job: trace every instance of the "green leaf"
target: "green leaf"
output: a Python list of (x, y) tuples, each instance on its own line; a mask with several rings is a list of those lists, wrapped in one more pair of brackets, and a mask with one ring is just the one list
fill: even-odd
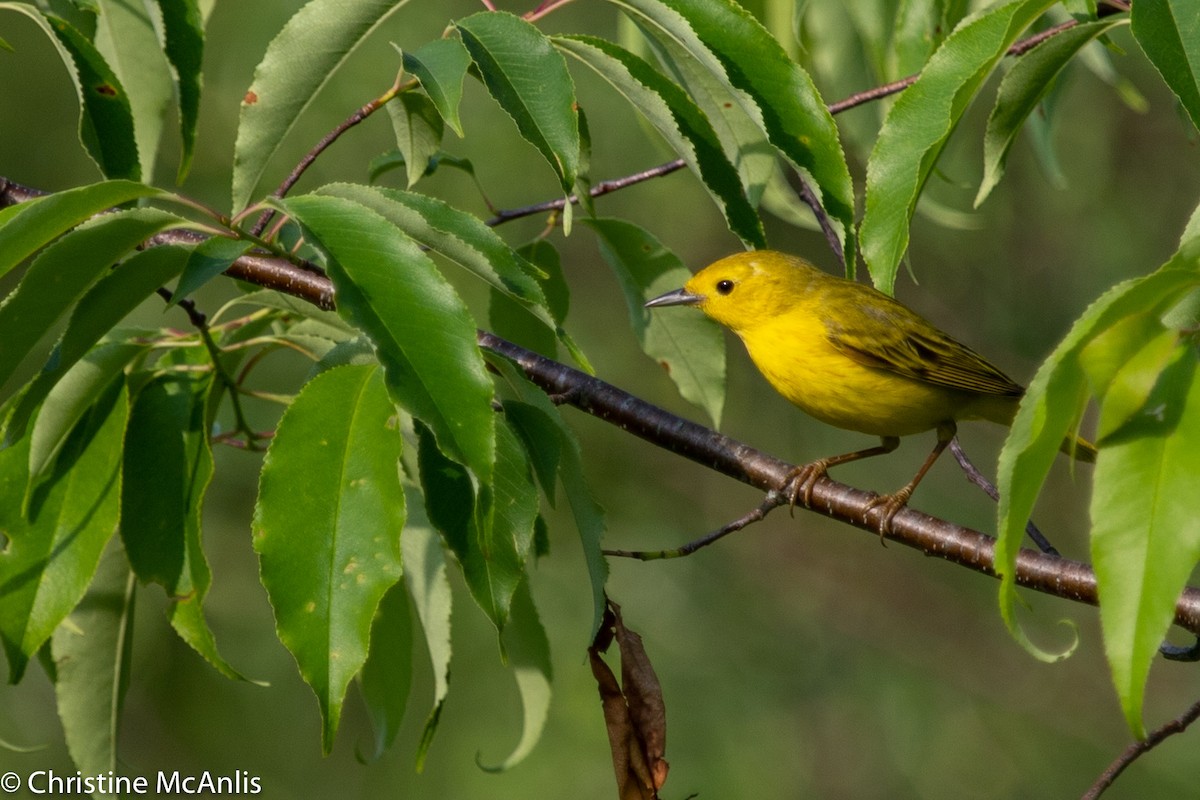
[(172, 306), (227, 270), (231, 264), (254, 245), (251, 241), (219, 235), (207, 238), (191, 250), (182, 274), (167, 306)]
[(530, 552), (537, 509), (537, 494), (531, 490), (532, 477), (524, 448), (507, 423), (501, 420), (497, 427), (497, 454), (495, 483), (490, 492), (476, 490), (467, 471), (443, 455), (425, 426), (418, 426), (420, 444), (419, 457), (420, 474), (429, 521), (437, 528), (460, 563), (468, 588), (476, 602), (500, 631), (505, 627), (514, 591), (524, 575), (524, 565)]
[(0, 640), (8, 657), (10, 682), (19, 682), (29, 660), (82, 598), (118, 521), (122, 441), (128, 410), (124, 381), (118, 378), (91, 409), (72, 434), (56, 464), (54, 474), (35, 491), (29, 504), (24, 503), (27, 481), (28, 439), (0, 452), (0, 527), (8, 542), (0, 552)]
[[(642, 32), (645, 39), (637, 40), (639, 44), (648, 41), (659, 62), (689, 94), (713, 127), (727, 159), (737, 168), (744, 191), (753, 206), (758, 203), (771, 173), (777, 165), (775, 153), (755, 117), (745, 109), (757, 107), (728, 82), (722, 70), (713, 66), (720, 63), (709, 49), (692, 35), (678, 40), (635, 18), (621, 17)], [(675, 17), (680, 30), (691, 32), (681, 18)]]
[(364, 38), (407, 0), (312, 0), (299, 10), (272, 41), (256, 69), (252, 83), (242, 103), (234, 154), (232, 189), (232, 208), (238, 212), (247, 205), (269, 162), (288, 132), (315, 96)]
[(1200, 129), (1200, 6), (1190, 0), (1158, 0), (1133, 5), (1132, 18), (1132, 32), (1135, 39), (1180, 101), (1196, 127)]
[[(121, 509), (121, 533), (131, 565), (141, 581), (162, 584), (171, 603), (167, 614), (179, 636), (227, 678), (244, 679), (220, 655), (202, 606), (211, 584), (211, 573), (202, 546), (202, 506), (214, 469), (210, 440), (209, 404), (214, 384), (211, 373), (168, 374), (145, 385), (135, 396), (125, 440)], [(203, 350), (176, 357), (180, 362), (201, 364), (208, 356)]]
[(494, 457), (494, 414), (490, 406), (493, 390), (475, 340), (475, 325), (462, 301), (423, 253), (387, 220), (366, 207), (342, 198), (308, 195), (281, 201), (280, 207), (300, 221), (331, 258), (329, 266), (341, 316), (371, 337), (386, 371), (387, 387), (396, 401), (432, 428), (440, 446), (453, 458), (470, 467), (484, 484), (490, 482)]
[(1110, 18), (1103, 20), (1081, 24), (1055, 35), (1018, 59), (1001, 81), (995, 106), (990, 114), (984, 140), (984, 176), (974, 202), (975, 207), (979, 206), (1003, 176), (1008, 151), (1025, 121), (1053, 85), (1058, 75), (1083, 47), (1115, 26), (1124, 23), (1127, 18)]
[(180, 161), (176, 181), (180, 184), (188, 174), (194, 153), (202, 86), (202, 68), (204, 45), (204, 21), (197, 0), (156, 0), (163, 26), (164, 52), (172, 67), (179, 112), (181, 147)]
[(1185, 247), (1154, 274), (1114, 286), (1087, 309), (1056, 349), (1042, 364), (1026, 392), (1003, 449), (998, 466), (998, 537), (995, 550), (995, 568), (1000, 577), (1000, 610), (1009, 630), (1033, 654), (1048, 661), (1055, 657), (1031, 644), (1015, 620), (1015, 564), (1026, 524), (1045, 479), (1063, 441), (1076, 427), (1080, 406), (1087, 392), (1087, 377), (1081, 362), (1081, 353), (1094, 338), (1129, 316), (1143, 314), (1160, 315), (1200, 283), (1200, 241)]
[(0, 276), (7, 274), (12, 268), (57, 237), (90, 217), (114, 206), (139, 198), (161, 194), (160, 190), (131, 181), (114, 180), (66, 190), (9, 208), (0, 225)]
[(411, 52), (402, 52), (403, 69), (415, 76), (443, 119), (461, 139), (464, 135), (458, 109), (462, 98), (464, 81), (471, 59), (462, 42), (454, 38), (444, 38), (430, 41)]
[(20, 283), (0, 305), (0, 340), (6, 344), (0, 351), (0, 387), (5, 383), (37, 342), (66, 311), (117, 261), (151, 235), (180, 221), (178, 217), (155, 209), (139, 209), (104, 215), (80, 227), (45, 249), (31, 265)]
[(1138, 739), (1145, 739), (1142, 712), (1145, 684), (1154, 658), (1174, 618), (1175, 604), (1200, 557), (1200, 519), (1187, 499), (1195, 491), (1195, 476), (1200, 473), (1200, 373), (1194, 347), (1176, 347), (1172, 361), (1161, 373), (1142, 413), (1123, 429), (1122, 435), (1106, 446), (1097, 464), (1091, 511), (1093, 525), (1091, 551), (1096, 573), (1105, 649), (1127, 724)]
[(587, 221), (600, 235), (601, 252), (618, 278), (625, 296), (633, 329), (644, 352), (665, 369), (683, 397), (704, 409), (715, 426), (719, 426), (725, 395), (725, 339), (718, 325), (703, 315), (691, 314), (652, 313), (644, 307), (646, 301), (683, 285), (691, 276), (680, 260), (647, 231), (631, 223), (613, 219)]
[(54, 45), (67, 68), (81, 105), (80, 140), (88, 154), (107, 178), (141, 178), (133, 115), (128, 96), (114, 72), (90, 40), (64, 19), (40, 12), (34, 7), (24, 3), (2, 2), (0, 10), (10, 10), (25, 14), (43, 30)]
[[(606, 605), (604, 588), (608, 575), (608, 566), (601, 550), (601, 539), (605, 530), (604, 512), (592, 496), (585, 480), (580, 446), (574, 434), (542, 390), (530, 383), (516, 367), (501, 360), (496, 367), (518, 394), (521, 404), (530, 408), (529, 412), (510, 412), (511, 419), (528, 443), (545, 439), (545, 429), (557, 430), (561, 446), (557, 453), (559, 475), (579, 533), (592, 590), (594, 613), (588, 641), (599, 628)], [(543, 458), (534, 450), (533, 462), (536, 466)], [(539, 433), (530, 426), (544, 429)], [(544, 466), (538, 468), (541, 475), (544, 470)]]
[(847, 265), (854, 264), (854, 191), (835, 123), (810, 76), (787, 56), (786, 52), (750, 12), (730, 0), (611, 0), (675, 38), (719, 80), (735, 90), (734, 97), (765, 132), (771, 144), (808, 178), (841, 239)]
[[(498, 335), (549, 357), (555, 357), (557, 345), (554, 335), (522, 306), (503, 292), (493, 289), (489, 297), (489, 328)], [(569, 308), (570, 296), (558, 252), (550, 242), (544, 239), (537, 239), (515, 251), (541, 272), (536, 277), (544, 295), (547, 309), (560, 328), (564, 324)], [(587, 361), (581, 352), (572, 350), (573, 357), (581, 364), (586, 365)]]
[(625, 96), (664, 137), (675, 152), (679, 153), (700, 178), (724, 214), (731, 230), (750, 247), (765, 247), (765, 237), (760, 219), (745, 194), (737, 170), (726, 157), (712, 125), (687, 94), (640, 58), (617, 46), (596, 37), (564, 36), (553, 39), (557, 46), (593, 69)]
[(947, 140), (975, 95), (1009, 48), (1032, 22), (1053, 4), (1053, 0), (1016, 0), (968, 18), (944, 41), (926, 65), (917, 81), (902, 93), (889, 112), (868, 161), (865, 211), (860, 230), (861, 248), (876, 287), (889, 294), (894, 290), (896, 271), (909, 242), (909, 223), (921, 192)]
[[(409, 596), (404, 585), (398, 582), (386, 592), (380, 602), (371, 630), (368, 656), (360, 674), (360, 689), (375, 734), (372, 752), (367, 760), (374, 761), (381, 757), (398, 735), (411, 688), (412, 678), (413, 626), (411, 618)], [(411, 536), (411, 529), (406, 528), (403, 537)]]
[(86, 774), (103, 775), (117, 768), (117, 747), (120, 716), (128, 683), (133, 630), (135, 583), (118, 540), (114, 539), (105, 550), (88, 591), (74, 610), (54, 631), (50, 648), (55, 667), (54, 683), (57, 706), (70, 755), (77, 769)]
[(1080, 362), (1087, 376), (1093, 394), (1103, 405), (1096, 436), (1099, 444), (1122, 429), (1135, 415), (1142, 411), (1166, 364), (1176, 353), (1179, 340), (1178, 331), (1167, 328), (1157, 314), (1135, 314), (1123, 319), (1093, 338), (1080, 352)]
[(479, 765), (489, 772), (504, 772), (525, 759), (540, 739), (548, 714), (551, 696), (551, 679), (552, 675), (549, 642), (536, 610), (527, 581), (522, 581), (513, 597), (511, 618), (502, 635), (504, 650), (513, 669), (523, 708), (523, 724), (521, 738), (511, 754), (496, 766)]
[(421, 624), (431, 663), (434, 681), (434, 694), (432, 708), (426, 720), (416, 756), (416, 769), (420, 772), (437, 728), (443, 706), (448, 693), (452, 650), (451, 641), (451, 622), (452, 594), (446, 570), (444, 554), (437, 536), (425, 516), (424, 505), (419, 496), (408, 495), (409, 522), (401, 539), (401, 546), (405, 568), (405, 579)]
[(139, 154), (140, 176), (151, 183), (166, 114), (173, 92), (167, 63), (147, 7), (142, 3), (132, 3), (121, 0), (98, 0), (99, 12), (96, 18), (96, 32), (93, 40), (97, 51), (108, 63), (127, 94), (134, 125), (135, 140)]
[(429, 98), (421, 94), (406, 91), (385, 105), (391, 119), (398, 147), (404, 158), (408, 187), (412, 187), (427, 171), (430, 161), (439, 150), (444, 130), (442, 118)]
[[(31, 485), (39, 481), (52, 464), (73, 430), (99, 397), (130, 362), (148, 350), (149, 345), (141, 342), (115, 340), (100, 344), (75, 363), (46, 394), (33, 426), (28, 462)], [(36, 406), (32, 403), (27, 407), (23, 397), (16, 413), (30, 415)], [(14, 442), (18, 437), (14, 426), (25, 421), (15, 419), (10, 423), (9, 438)], [(25, 396), (35, 398), (34, 391), (40, 389), (36, 383)]]
[(509, 12), (480, 12), (457, 21), (455, 25), (489, 93), (514, 121), (523, 138), (539, 150), (555, 171), (563, 191), (569, 193), (575, 184), (579, 161), (580, 143), (575, 107), (574, 87), (562, 56), (536, 27)]
[(734, 86), (749, 97), (758, 110), (749, 112), (759, 123), (771, 143), (805, 177), (831, 219), (844, 249), (844, 260), (849, 266), (855, 262), (854, 191), (837, 127), (810, 75), (789, 57), (778, 43), (753, 15), (731, 0), (714, 3), (707, 0), (673, 0), (676, 9), (685, 16), (701, 38), (720, 58)]
[(321, 373), (301, 390), (280, 421), (264, 461), (254, 519), (254, 546), (259, 555), (262, 581), (274, 609), (279, 638), (296, 659), (302, 676), (317, 696), (323, 719), (323, 750), (331, 751), (347, 686), (366, 660), (372, 619), (383, 595), (401, 576), (400, 532), (405, 520), (404, 494), (399, 481), (401, 442), (396, 415), (377, 366), (345, 366)]
[(319, 190), (320, 194), (344, 198), (371, 209), (388, 220), (417, 241), (451, 259), (490, 285), (523, 305), (552, 328), (556, 325), (545, 308), (546, 300), (535, 277), (540, 270), (508, 246), (501, 237), (476, 217), (435, 198), (414, 192), (342, 183), (327, 185)]

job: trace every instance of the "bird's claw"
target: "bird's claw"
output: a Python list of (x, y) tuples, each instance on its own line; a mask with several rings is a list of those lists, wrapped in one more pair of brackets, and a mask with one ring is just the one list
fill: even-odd
[(886, 546), (885, 537), (892, 532), (892, 522), (897, 513), (907, 505), (912, 493), (910, 488), (906, 487), (895, 493), (879, 496), (870, 501), (864, 511), (864, 522), (876, 509), (880, 509), (880, 516), (878, 526), (881, 544)]
[(822, 459), (798, 467), (789, 472), (784, 482), (784, 491), (788, 497), (790, 514), (794, 517), (794, 510), (799, 500), (806, 507), (810, 506), (815, 483), (826, 474), (828, 466)]

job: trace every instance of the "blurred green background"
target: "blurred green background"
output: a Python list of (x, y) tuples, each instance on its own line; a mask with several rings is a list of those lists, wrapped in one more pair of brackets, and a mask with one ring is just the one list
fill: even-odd
[[(1032, 595), (1024, 621), (1037, 641), (1059, 647), (1071, 639), (1063, 618), (1078, 626), (1079, 649), (1066, 661), (1046, 666), (1024, 653), (999, 621), (995, 582), (807, 513), (778, 514), (688, 559), (654, 563), (613, 562), (609, 591), (644, 640), (666, 692), (670, 773), (663, 797), (1077, 797), (1130, 741), (1109, 682), (1095, 610)], [(317, 704), (275, 634), (248, 533), (260, 456), (222, 448), (206, 509), (205, 545), (216, 576), (206, 609), (224, 654), (238, 669), (270, 687), (225, 681), (170, 632), (157, 587), (139, 592), (132, 678), (122, 725), (122, 774), (248, 772), (261, 778), (264, 797), (611, 798), (614, 784), (600, 708), (585, 656), (591, 610), (587, 580), (570, 518), (551, 511), (552, 552), (536, 568), (533, 589), (553, 649), (555, 695), (543, 740), (526, 762), (498, 776), (476, 766), (501, 762), (519, 738), (520, 702), (490, 626), (456, 581), (451, 692), (424, 773), (414, 773), (413, 757), (432, 691), (431, 669), (420, 655), (404, 733), (382, 760), (364, 766), (355, 756), (371, 742), (361, 703), (349, 697), (334, 753), (322, 759)], [(1066, 187), (1056, 188), (1038, 165), (1028, 139), (1017, 141), (1006, 179), (978, 212), (969, 211), (979, 178), (985, 102), (973, 111), (953, 140), (927, 192), (968, 224), (951, 227), (917, 216), (909, 255), (916, 282), (902, 276), (898, 297), (1024, 382), (1090, 300), (1121, 279), (1147, 274), (1169, 256), (1200, 193), (1196, 135), (1125, 30), (1112, 60), (1148, 102), (1144, 114), (1121, 102), (1113, 88), (1078, 67), (1065, 74), (1051, 124)], [(608, 511), (608, 546), (658, 549), (695, 538), (756, 506), (757, 493), (568, 408), (563, 412), (579, 433), (593, 492)], [(0, 54), (0, 175), (49, 191), (99, 178), (77, 143), (75, 94), (53, 49), (25, 17), (0, 11), (0, 34), (17, 52)], [(300, 4), (295, 0), (257, 0), (253, 3), (218, 2), (210, 20), (199, 148), (183, 193), (225, 210), (238, 106), (268, 41)], [(586, 228), (566, 239), (555, 233), (573, 295), (568, 324), (603, 379), (701, 422), (636, 346), (620, 292)], [(477, 2), (411, 2), (377, 31), (303, 116), (266, 175), (272, 187), (312, 143), (392, 82), (398, 59), (389, 41), (410, 49), (440, 34), (447, 21), (479, 9)], [(732, 339), (724, 432), (794, 462), (858, 448), (870, 440), (811, 422), (773, 393)], [(645, 225), (695, 269), (739, 247), (695, 178), (680, 172), (598, 200), (598, 211)], [(447, 134), (446, 149), (472, 159), (492, 203), (504, 209), (556, 197), (556, 180), (478, 84), (469, 84), (462, 110), (467, 139)], [(20, 686), (0, 688), (0, 739), (35, 752), (0, 751), (0, 772), (51, 769), (73, 776), (46, 676), (34, 667)], [(592, 132), (594, 178), (619, 177), (673, 158), (607, 86), (571, 65)], [(806, 43), (820, 66), (814, 77), (830, 102), (873, 83), (838, 3), (811, 1)], [(1197, 732), (1173, 738), (1129, 769), (1107, 796), (1133, 798), (1195, 795)], [(1065, 555), (1087, 559), (1087, 473), (1071, 476), (1065, 461), (1057, 466), (1035, 519)], [(944, 458), (918, 492), (913, 505), (985, 531), (994, 527), (993, 506)], [(382, 114), (348, 134), (317, 162), (296, 191), (332, 180), (365, 181), (367, 160), (395, 145)], [(1159, 661), (1151, 675), (1145, 718), (1153, 728), (1195, 699), (1196, 666)], [(887, 491), (907, 481), (931, 442), (917, 436), (892, 456), (836, 470), (836, 478)], [(579, 2), (545, 18), (542, 30), (618, 35), (613, 6)], [(827, 269), (834, 263), (821, 235), (768, 219), (771, 246), (807, 255)], [(445, 169), (417, 187), (482, 216), (488, 211), (468, 178)], [(292, 392), (308, 368), (297, 358), (280, 354), (255, 374), (258, 387)], [(991, 473), (1004, 431), (964, 425), (963, 446)], [(884, 108), (878, 103), (839, 117), (852, 142), (869, 144)], [(545, 220), (531, 218), (501, 229), (512, 244), (537, 235)], [(184, 327), (183, 315), (147, 304), (141, 322)], [(169, 187), (177, 146), (167, 139), (156, 180)], [(219, 284), (199, 296), (200, 307), (213, 310), (233, 289)], [(847, 145), (860, 188), (866, 151)], [(484, 320), (484, 293), (463, 287)], [(279, 411), (270, 406), (254, 409), (265, 428)]]

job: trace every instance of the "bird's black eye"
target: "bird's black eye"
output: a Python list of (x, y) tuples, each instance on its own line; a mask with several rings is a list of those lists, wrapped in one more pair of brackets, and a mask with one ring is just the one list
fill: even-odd
[(723, 279), (716, 284), (716, 290), (721, 295), (728, 295), (734, 290), (734, 281), (727, 279)]

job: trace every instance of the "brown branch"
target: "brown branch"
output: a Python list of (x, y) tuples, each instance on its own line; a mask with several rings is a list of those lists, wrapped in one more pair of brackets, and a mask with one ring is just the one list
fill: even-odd
[[(672, 414), (603, 381), (518, 346), (482, 330), (477, 335), (479, 346), (514, 361), (539, 388), (594, 416), (701, 465), (768, 492), (782, 488), (796, 467), (698, 424)], [(894, 517), (888, 539), (995, 578), (994, 537), (905, 507)], [(1088, 564), (1022, 548), (1016, 560), (1016, 583), (1040, 592), (1091, 605), (1098, 604), (1095, 575)], [(304, 299), (323, 309), (334, 308), (333, 287), (328, 278), (281, 259), (264, 256), (244, 256), (235, 261), (228, 274), (242, 280)], [(877, 495), (825, 478), (817, 480), (808, 508), (878, 536), (878, 526), (867, 519)], [(1187, 588), (1176, 603), (1174, 621), (1180, 627), (1200, 636), (1200, 589)], [(0, 208), (41, 194), (0, 178)], [(155, 238), (157, 243), (195, 244), (196, 233), (185, 231), (169, 231)]]
[(1133, 743), (1115, 760), (1111, 763), (1082, 797), (1081, 800), (1094, 800), (1110, 787), (1119, 775), (1140, 756), (1148, 752), (1170, 736), (1183, 732), (1200, 717), (1200, 701), (1198, 701), (1182, 714), (1154, 731), (1143, 741)]

